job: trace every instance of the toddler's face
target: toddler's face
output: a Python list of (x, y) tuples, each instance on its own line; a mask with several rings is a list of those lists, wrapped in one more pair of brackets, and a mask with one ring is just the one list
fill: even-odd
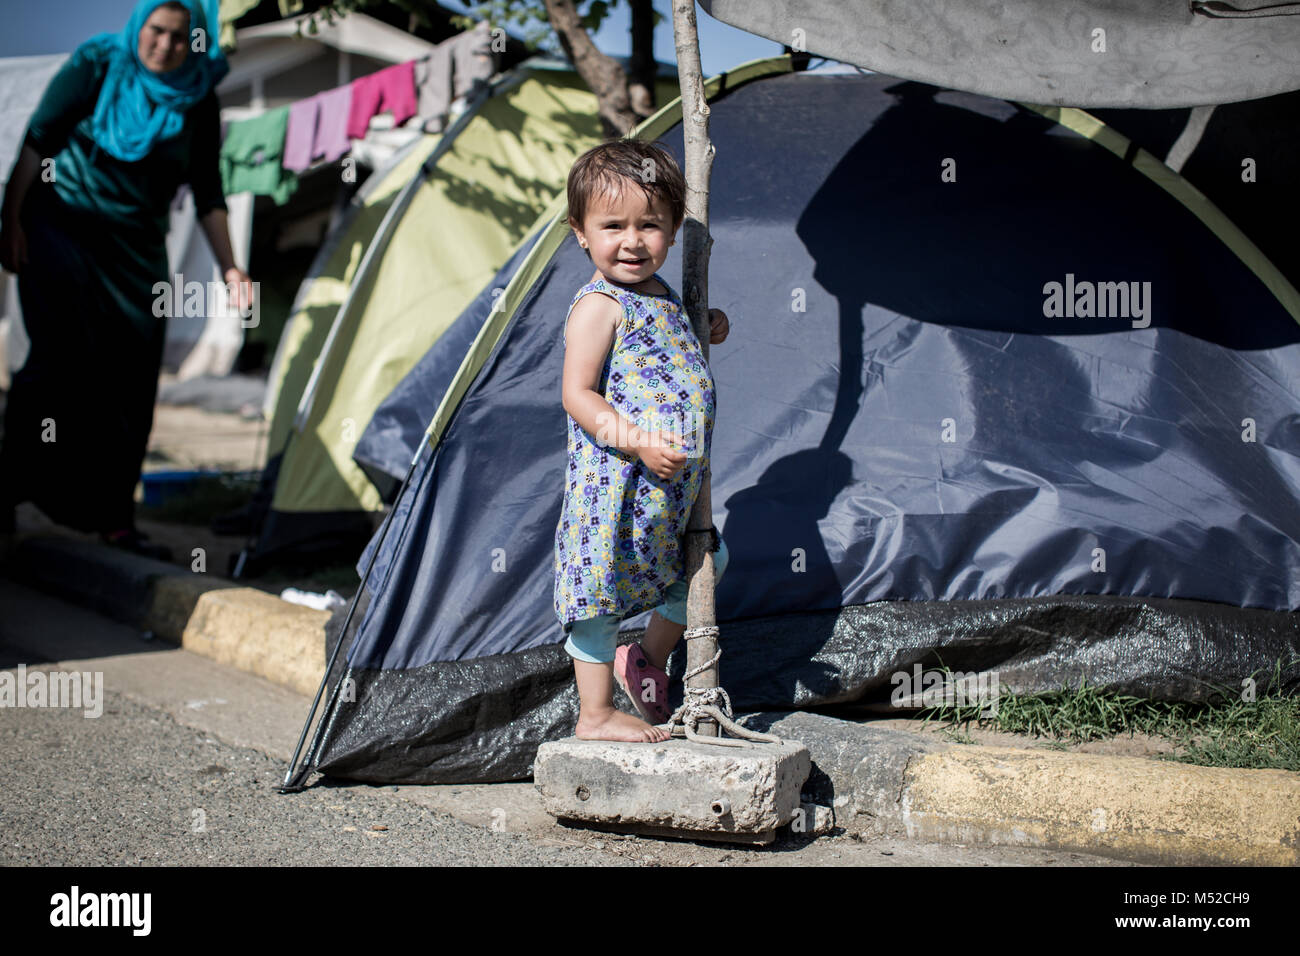
[(593, 263), (610, 280), (624, 285), (635, 286), (651, 278), (666, 260), (669, 248), (675, 240), (671, 212), (663, 197), (656, 196), (653, 204), (649, 204), (642, 189), (631, 183), (624, 185), (616, 197), (602, 195), (590, 204), (583, 223), (574, 227), (579, 239), (590, 251)]

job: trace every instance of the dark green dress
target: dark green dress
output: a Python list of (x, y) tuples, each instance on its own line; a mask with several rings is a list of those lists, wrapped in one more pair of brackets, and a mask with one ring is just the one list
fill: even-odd
[(5, 413), (3, 447), (0, 451), (0, 507), (31, 500), (54, 521), (80, 530), (106, 532), (133, 527), (133, 497), (151, 430), (166, 318), (155, 314), (156, 283), (170, 283), (165, 243), (170, 205), (181, 183), (190, 183), (199, 217), (224, 205), (218, 162), (220, 143), (219, 105), (212, 91), (188, 111), (181, 134), (159, 143), (139, 162), (123, 162), (106, 153), (92, 138), (92, 117), (108, 63), (89, 49), (75, 52), (51, 81), (29, 123), (26, 142), (46, 161), (21, 210), (29, 260), (18, 276), (18, 291), (31, 347), (26, 365), (15, 374)]

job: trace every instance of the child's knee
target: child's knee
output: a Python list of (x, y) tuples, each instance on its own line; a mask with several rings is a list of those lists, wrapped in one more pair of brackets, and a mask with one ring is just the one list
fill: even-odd
[(569, 634), (564, 646), (567, 653), (575, 659), (591, 663), (610, 663), (614, 661), (617, 641), (619, 618), (614, 615), (602, 615), (597, 617), (574, 622), (570, 625)]
[[(663, 593), (664, 603), (656, 609), (660, 616), (673, 623), (685, 626), (686, 622), (686, 610), (688, 587), (686, 579), (678, 579)], [(729, 554), (724, 541), (719, 537), (720, 546), (718, 551), (713, 553), (715, 587), (720, 581), (729, 561)]]
[(724, 539), (719, 536), (719, 550), (713, 554), (715, 582), (721, 579), (726, 569), (729, 562), (729, 553)]
[(685, 579), (680, 579), (668, 587), (663, 594), (663, 603), (656, 610), (659, 615), (669, 622), (684, 626), (686, 622), (686, 601), (688, 589)]

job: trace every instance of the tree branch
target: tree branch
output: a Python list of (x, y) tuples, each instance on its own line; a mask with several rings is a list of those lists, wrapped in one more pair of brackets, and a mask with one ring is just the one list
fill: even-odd
[(594, 44), (580, 21), (572, 0), (545, 0), (548, 18), (568, 58), (582, 79), (597, 97), (599, 115), (607, 137), (624, 136), (642, 119), (632, 107), (627, 76), (618, 62), (602, 53)]

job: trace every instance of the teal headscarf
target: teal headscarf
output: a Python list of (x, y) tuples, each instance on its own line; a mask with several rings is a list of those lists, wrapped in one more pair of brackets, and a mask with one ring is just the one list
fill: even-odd
[[(183, 128), (185, 112), (204, 97), (230, 70), (219, 43), (219, 0), (178, 0), (190, 13), (191, 48), (182, 66), (166, 74), (153, 73), (138, 58), (138, 35), (153, 11), (169, 0), (139, 0), (122, 33), (101, 33), (84, 42), (81, 47), (92, 47), (108, 57), (109, 66), (92, 118), (93, 139), (112, 156), (124, 161), (136, 161), (148, 155), (157, 142), (176, 136)], [(193, 51), (194, 30), (203, 29), (206, 49), (203, 53)]]

